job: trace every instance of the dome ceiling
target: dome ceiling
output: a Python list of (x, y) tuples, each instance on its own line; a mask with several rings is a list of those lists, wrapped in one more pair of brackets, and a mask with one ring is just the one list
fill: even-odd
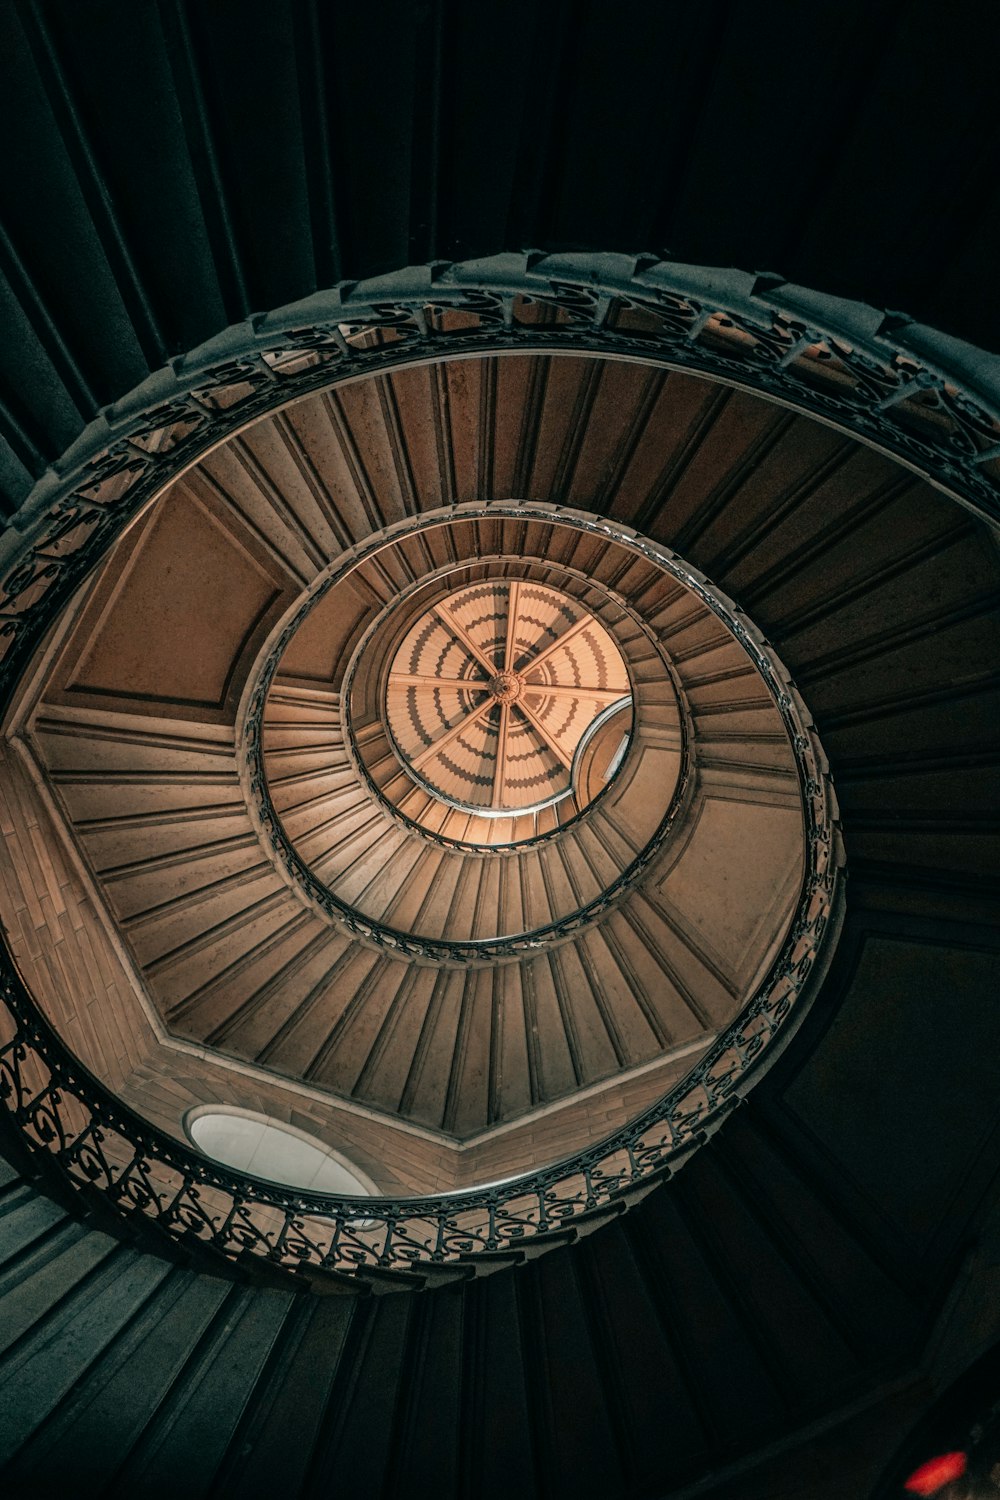
[(385, 689), (387, 728), (404, 766), (446, 802), (482, 813), (531, 812), (573, 796), (577, 812), (582, 810), (573, 761), (606, 708), (628, 706), (630, 687), (626, 667), (610, 636), (594, 617), (556, 590), (517, 580), (507, 583), (492, 581), (452, 592), (420, 616), (411, 627), (391, 663)]
[[(586, 512), (545, 505), (555, 477), (547, 457), (560, 426), (574, 435), (577, 481), (600, 472), (622, 438), (610, 408), (644, 403), (651, 376), (639, 366), (539, 357), (464, 360), (387, 375), (307, 397), (235, 435), (178, 480), (126, 535), (38, 666), (28, 740), (165, 1036), (199, 1048), (225, 1103), (258, 1109), (252, 1079), (294, 1088), (334, 1143), (344, 1109), (368, 1111), (368, 1154), (350, 1146), (378, 1182), (392, 1128), (417, 1130), (403, 1178), (419, 1191), (523, 1170), (607, 1134), (679, 1079), (764, 981), (799, 903), (806, 858), (799, 767), (765, 650), (693, 570), (622, 525), (593, 529)], [(679, 377), (618, 482), (621, 521), (643, 518), (679, 429), (720, 399), (702, 381)], [(484, 461), (527, 488), (530, 499), (441, 506), (440, 443), (449, 473), (475, 492)], [(603, 393), (585, 429), (573, 423), (578, 390)], [(489, 428), (471, 439), (468, 422), (489, 388)]]

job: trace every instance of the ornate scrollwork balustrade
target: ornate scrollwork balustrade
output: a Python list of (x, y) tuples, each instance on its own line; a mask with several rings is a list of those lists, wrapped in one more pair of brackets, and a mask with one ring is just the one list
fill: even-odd
[[(213, 443), (271, 409), (310, 390), (414, 361), (506, 350), (571, 350), (639, 359), (741, 385), (828, 422), (906, 462), (982, 516), (1000, 518), (1000, 414), (983, 393), (991, 373), (974, 385), (922, 356), (920, 335), (860, 308), (786, 290), (765, 279), (694, 272), (649, 259), (528, 256), (413, 272), (334, 290), (236, 328), (160, 373), (91, 423), (61, 463), (41, 480), (8, 532), (0, 592), (0, 703), (8, 699), (40, 639), (78, 585), (140, 508)], [(775, 964), (749, 1004), (686, 1078), (630, 1125), (570, 1159), (503, 1185), (429, 1198), (332, 1200), (226, 1173), (129, 1112), (71, 1056), (38, 1010), (5, 945), (0, 955), (0, 1093), (8, 1119), (43, 1169), (112, 1205), (123, 1219), (154, 1224), (172, 1240), (206, 1248), (229, 1261), (255, 1261), (302, 1273), (367, 1274), (475, 1266), (477, 1259), (551, 1242), (624, 1205), (680, 1162), (722, 1119), (786, 1041), (818, 978), (824, 938), (839, 916), (841, 860), (834, 799), (821, 749), (793, 690), (738, 616), (729, 625), (767, 681), (793, 744), (805, 818), (807, 859), (797, 916)], [(483, 957), (477, 944), (456, 944), (457, 963)], [(387, 933), (373, 938), (406, 953), (415, 951)]]
[(364, 283), (348, 283), (235, 327), (150, 377), (127, 398), (101, 411), (58, 464), (44, 475), (14, 521), (0, 599), (0, 689), (17, 674), (38, 635), (39, 621), (51, 619), (79, 581), (147, 500), (220, 438), (302, 393), (411, 362), (498, 351), (572, 350), (638, 359), (747, 388), (841, 429), (909, 466), (985, 519), (1000, 523), (1000, 361), (899, 317), (783, 284), (776, 278), (673, 265), (650, 257), (529, 255), (412, 269)]
[[(428, 1198), (340, 1199), (281, 1187), (221, 1169), (141, 1120), (75, 1061), (41, 1015), (6, 949), (0, 957), (0, 1097), (11, 1124), (41, 1167), (87, 1195), (99, 1194), (124, 1220), (155, 1226), (167, 1239), (239, 1265), (259, 1263), (305, 1277), (334, 1273), (362, 1279), (394, 1272), (467, 1274), (483, 1259), (545, 1247), (622, 1208), (672, 1170), (719, 1125), (790, 1034), (790, 1023), (803, 1008), (829, 926), (837, 917), (841, 862), (828, 775), (817, 760), (804, 786), (808, 836), (808, 867), (798, 914), (778, 960), (749, 1004), (687, 1077), (628, 1126), (569, 1159), (504, 1184)], [(816, 749), (808, 731), (797, 748), (804, 759)]]
[[(486, 1259), (559, 1242), (606, 1214), (617, 1212), (676, 1167), (722, 1121), (788, 1039), (819, 977), (826, 936), (840, 914), (843, 870), (833, 791), (820, 746), (791, 686), (766, 659), (769, 685), (792, 737), (806, 824), (806, 865), (796, 917), (775, 964), (739, 1017), (721, 1034), (691, 1073), (629, 1125), (564, 1161), (500, 1185), (425, 1198), (341, 1199), (285, 1188), (223, 1170), (149, 1125), (123, 1105), (71, 1056), (39, 1011), (6, 948), (0, 954), (0, 1099), (14, 1128), (42, 1168), (89, 1195), (100, 1194), (125, 1220), (153, 1225), (168, 1239), (236, 1264), (261, 1264), (307, 1277), (331, 1273), (363, 1279), (388, 1273), (467, 1274)], [(753, 634), (736, 623), (747, 649), (758, 649)]]

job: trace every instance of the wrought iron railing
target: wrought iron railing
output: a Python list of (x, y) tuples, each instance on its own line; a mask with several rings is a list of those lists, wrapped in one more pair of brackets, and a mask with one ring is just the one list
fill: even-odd
[[(369, 943), (392, 952), (434, 962), (459, 963), (518, 958), (577, 933), (605, 915), (637, 884), (659, 854), (686, 806), (691, 788), (693, 767), (681, 692), (675, 683), (681, 708), (680, 766), (677, 781), (645, 845), (598, 894), (566, 915), (521, 934), (460, 941), (416, 936), (364, 915), (317, 877), (295, 847), (272, 800), (265, 761), (265, 707), (285, 652), (308, 614), (327, 593), (369, 557), (404, 537), (454, 523), (505, 518), (544, 521), (614, 542), (693, 590), (748, 649), (769, 687), (777, 680), (775, 664), (764, 642), (741, 626), (737, 611), (697, 573), (669, 551), (622, 528), (587, 515), (532, 502), (504, 501), (481, 505), (469, 503), (398, 524), (344, 554), (313, 587), (267, 649), (254, 680), (248, 685), (241, 737), (242, 779), (248, 804), (276, 862), (319, 912)], [(581, 813), (551, 833), (523, 840), (513, 847), (519, 852), (565, 836), (595, 814), (615, 791), (616, 780)], [(360, 753), (348, 734), (347, 744), (353, 764), (367, 787), (373, 786)], [(365, 641), (351, 658), (341, 693), (349, 698)], [(790, 698), (783, 714), (789, 724), (793, 747), (802, 730), (799, 717)], [(629, 617), (648, 635), (655, 650), (657, 641), (640, 617), (628, 608)], [(670, 676), (669, 659), (663, 654), (663, 673)]]
[(539, 1247), (620, 1208), (683, 1160), (728, 1114), (780, 1037), (786, 1037), (834, 912), (839, 860), (829, 821), (813, 827), (806, 899), (778, 962), (760, 991), (687, 1078), (625, 1128), (567, 1160), (502, 1185), (425, 1198), (335, 1198), (279, 1186), (228, 1172), (155, 1129), (112, 1096), (67, 1050), (40, 1014), (6, 948), (0, 960), (0, 1100), (28, 1149), (70, 1185), (100, 1194), (126, 1221), (151, 1224), (189, 1251), (199, 1246), (232, 1263), (260, 1262), (301, 1275), (468, 1271), (483, 1259)]
[(123, 1104), (73, 1058), (36, 1006), (5, 944), (0, 955), (0, 1101), (29, 1151), (65, 1183), (102, 1196), (125, 1220), (150, 1224), (189, 1250), (199, 1246), (230, 1262), (260, 1263), (305, 1275), (377, 1276), (397, 1272), (466, 1274), (484, 1259), (545, 1246), (624, 1206), (682, 1161), (723, 1119), (788, 1037), (818, 976), (829, 930), (839, 915), (842, 864), (832, 787), (815, 735), (803, 721), (787, 683), (773, 684), (785, 717), (794, 715), (806, 830), (806, 867), (797, 914), (780, 954), (750, 1002), (683, 1080), (626, 1127), (565, 1160), (500, 1185), (423, 1198), (336, 1198), (275, 1185), (224, 1170), (150, 1125)]
[(412, 268), (366, 283), (348, 283), (231, 329), (150, 377), (126, 399), (100, 412), (58, 465), (45, 473), (13, 524), (25, 542), (10, 552), (0, 589), (0, 691), (18, 673), (43, 628), (109, 544), (153, 495), (223, 436), (309, 390), (418, 361), (508, 351), (566, 350), (636, 359), (742, 386), (826, 422), (906, 463), (994, 524), (1000, 519), (1000, 363), (932, 331), (857, 304), (744, 273), (678, 266), (648, 256), (586, 255), (543, 256), (529, 253), (473, 263)]
[[(738, 276), (720, 297), (711, 278), (647, 259), (531, 258), (404, 273), (372, 285), (338, 288), (303, 309), (285, 309), (239, 328), (149, 379), (132, 397), (100, 415), (57, 468), (45, 475), (14, 524), (0, 593), (0, 703), (7, 700), (37, 644), (75, 589), (141, 507), (219, 438), (302, 393), (418, 360), (510, 350), (574, 350), (650, 361), (747, 387), (840, 427), (909, 464), (986, 517), (1000, 515), (1000, 413), (976, 389), (901, 342), (907, 331), (837, 316), (848, 305), (795, 293), (784, 308), (779, 287)], [(278, 1187), (221, 1170), (126, 1109), (72, 1057), (37, 1009), (5, 946), (0, 956), (0, 1093), (8, 1119), (42, 1169), (110, 1204), (125, 1221), (153, 1224), (169, 1238), (222, 1257), (310, 1273), (373, 1274), (474, 1265), (485, 1257), (543, 1245), (624, 1204), (677, 1164), (725, 1115), (786, 1040), (822, 967), (824, 940), (840, 909), (840, 859), (834, 800), (821, 751), (788, 683), (766, 654), (761, 669), (790, 733), (803, 798), (807, 860), (797, 915), (776, 962), (750, 1003), (686, 1078), (630, 1125), (568, 1160), (499, 1186), (429, 1198), (337, 1200)], [(730, 628), (755, 660), (758, 643), (740, 618)]]

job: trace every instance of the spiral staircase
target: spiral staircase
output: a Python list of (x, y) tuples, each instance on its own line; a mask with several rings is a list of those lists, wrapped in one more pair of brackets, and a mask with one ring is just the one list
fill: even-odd
[[(827, 808), (839, 906), (787, 1029), (737, 1049), (749, 1081), (629, 1189), (521, 1236), (388, 1265), (372, 1209), (327, 1277), (162, 1230), (145, 1208), (58, 1169), (59, 1139), (10, 1113), (0, 1144), (0, 1476), (8, 1495), (321, 1495), (351, 1483), (379, 1496), (562, 1496), (828, 1500), (870, 1493), (914, 1421), (997, 1337), (997, 602), (997, 382), (993, 250), (980, 184), (997, 150), (984, 36), (921, 5), (784, 11), (775, 28), (737, 6), (642, 7), (617, 29), (614, 69), (596, 7), (198, 5), (9, 4), (4, 33), (0, 393), (5, 731), (0, 802), (0, 902), (6, 945), (47, 1034), (102, 1093), (156, 1141), (183, 1153), (187, 1112), (213, 1102), (277, 1117), (338, 1146), (397, 1204), (574, 1161), (699, 1079), (808, 924), (814, 800)], [(697, 268), (780, 265), (788, 278)], [(676, 260), (633, 253), (668, 239)]]

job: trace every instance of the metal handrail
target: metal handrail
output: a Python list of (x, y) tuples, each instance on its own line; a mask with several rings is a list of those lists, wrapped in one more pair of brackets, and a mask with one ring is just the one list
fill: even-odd
[[(975, 382), (947, 370), (951, 347), (945, 339), (936, 363), (921, 348), (935, 348), (932, 331), (873, 325), (865, 309), (788, 288), (734, 274), (727, 278), (640, 257), (527, 257), (413, 271), (341, 288), (237, 327), (147, 380), (131, 397), (99, 414), (60, 464), (43, 476), (17, 519), (0, 601), (0, 700), (9, 697), (37, 644), (78, 585), (132, 518), (182, 470), (222, 437), (309, 390), (418, 361), (512, 350), (612, 355), (706, 375), (820, 418), (912, 467), (982, 516), (1000, 516), (1000, 490), (988, 462), (1000, 448), (1000, 408), (983, 394), (992, 378), (979, 361)], [(218, 1257), (319, 1274), (373, 1275), (472, 1264), (559, 1239), (602, 1212), (615, 1211), (673, 1168), (719, 1123), (788, 1039), (818, 979), (842, 902), (842, 861), (834, 795), (820, 745), (792, 687), (766, 652), (763, 670), (792, 742), (805, 819), (806, 865), (795, 918), (777, 959), (740, 1016), (722, 1033), (690, 1074), (628, 1126), (568, 1159), (499, 1186), (427, 1198), (335, 1199), (284, 1188), (219, 1169), (131, 1112), (74, 1058), (37, 1008), (5, 944), (0, 952), (0, 1100), (34, 1158), (71, 1186), (99, 1195), (124, 1220), (155, 1224), (171, 1241), (208, 1248)], [(518, 316), (520, 304), (550, 304), (559, 320), (544, 327)], [(759, 642), (738, 614), (731, 628), (755, 659)], [(479, 945), (459, 944), (453, 954), (462, 961), (483, 956)], [(461, 311), (461, 328), (447, 328), (445, 309)]]

